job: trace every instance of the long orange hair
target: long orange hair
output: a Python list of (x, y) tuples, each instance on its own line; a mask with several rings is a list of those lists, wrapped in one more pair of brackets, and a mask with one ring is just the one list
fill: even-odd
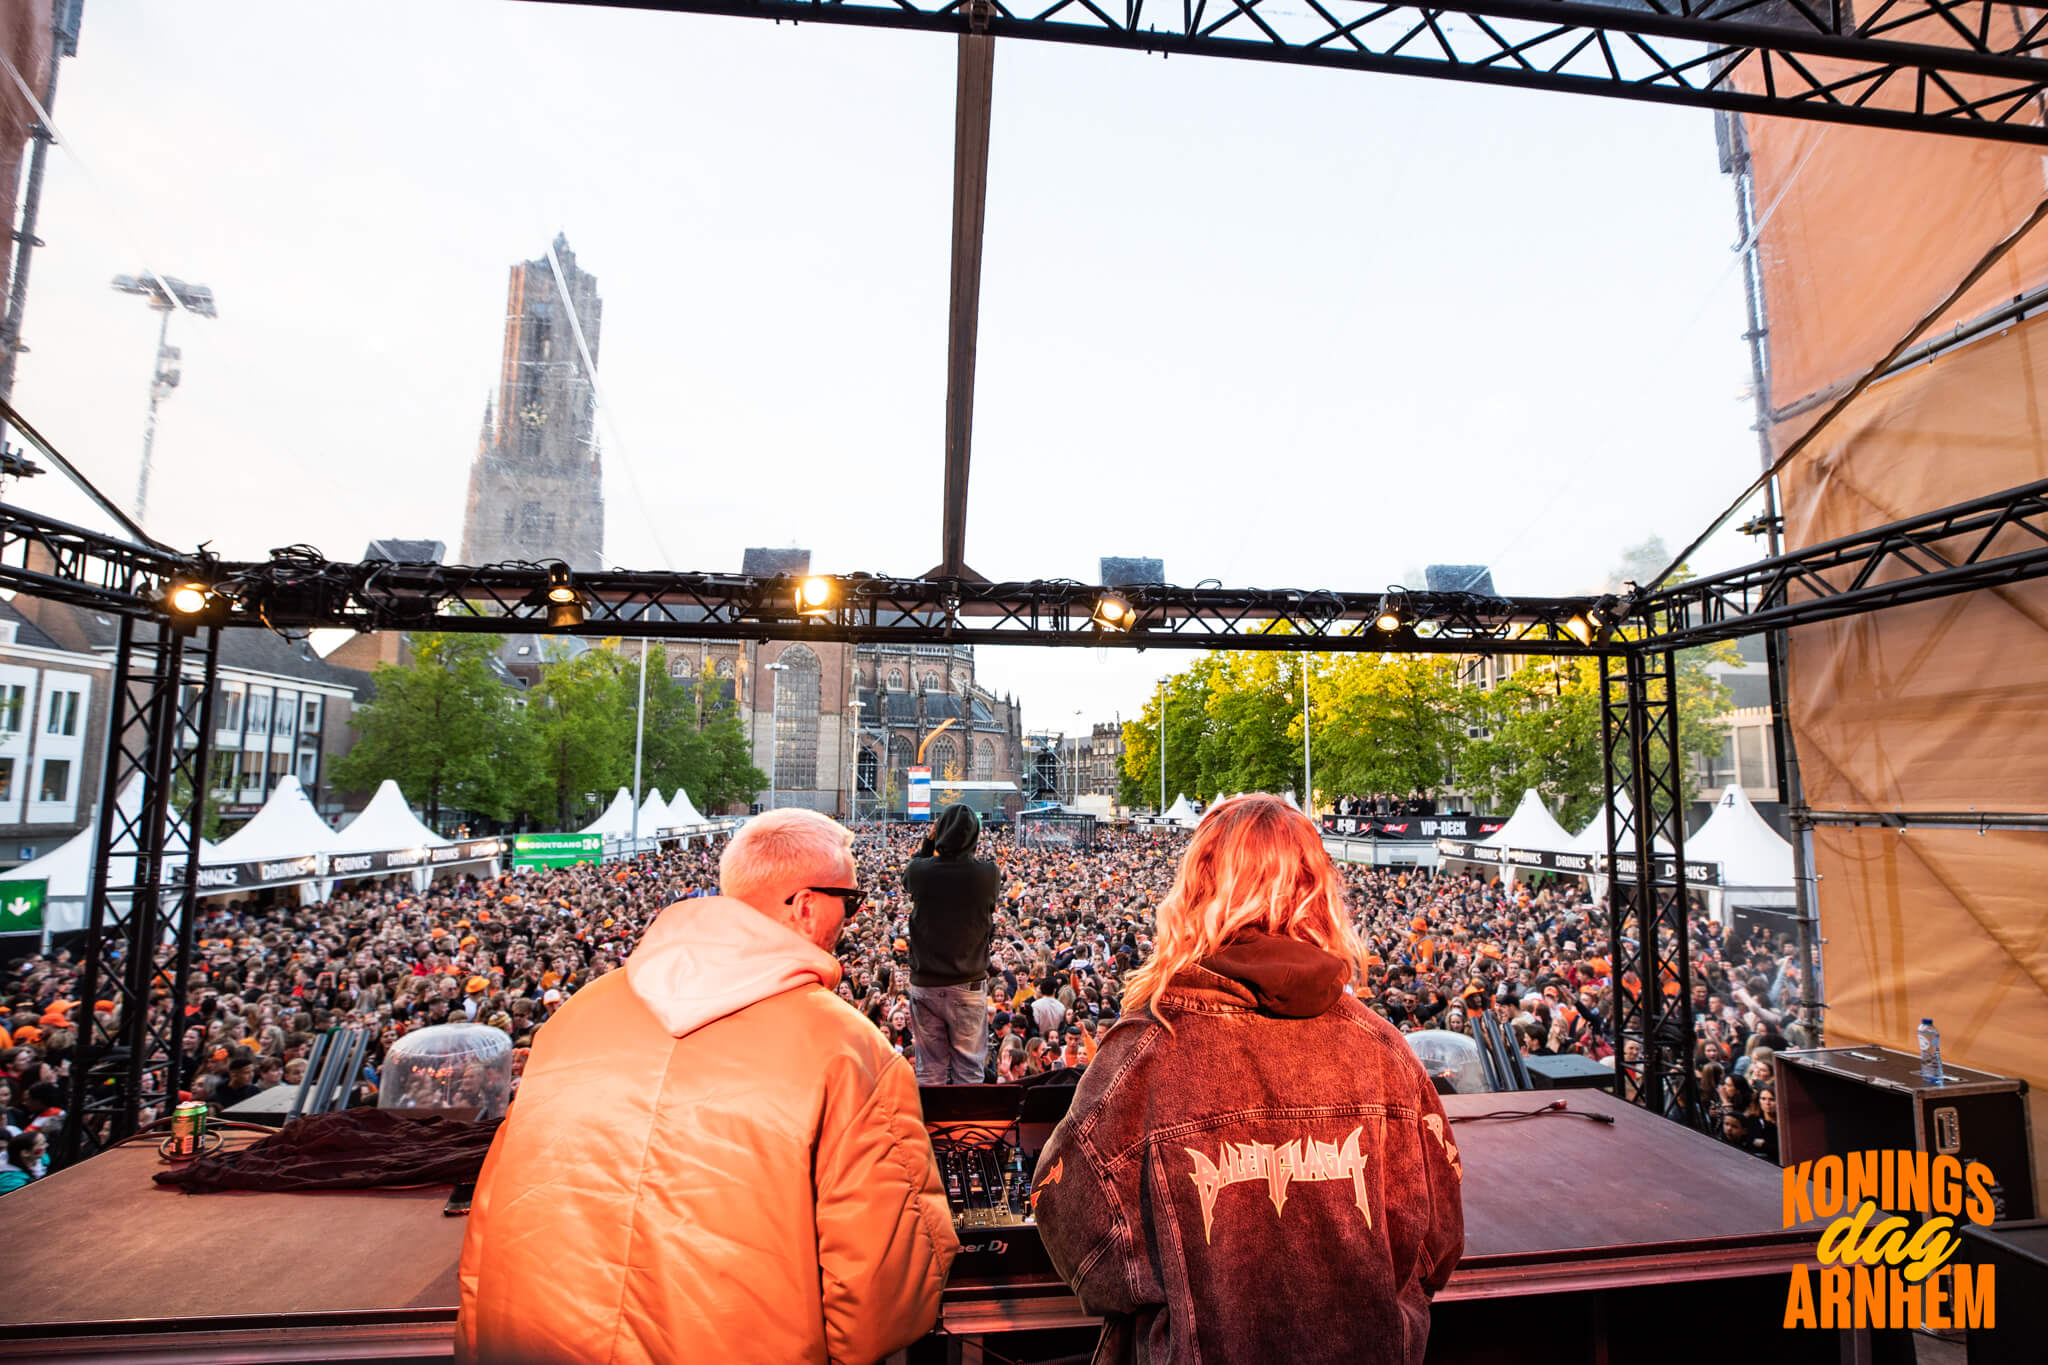
[(1174, 886), (1156, 909), (1154, 954), (1125, 978), (1125, 1013), (1147, 1010), (1157, 1017), (1156, 1003), (1178, 971), (1214, 954), (1238, 931), (1254, 929), (1311, 943), (1344, 960), (1357, 973), (1365, 953), (1346, 912), (1343, 885), (1312, 821), (1282, 800), (1270, 795), (1249, 795), (1220, 802), (1205, 814), (1181, 862)]

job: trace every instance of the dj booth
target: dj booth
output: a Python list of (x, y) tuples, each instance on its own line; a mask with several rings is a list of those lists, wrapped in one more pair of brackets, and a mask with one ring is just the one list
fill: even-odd
[[(1788, 1272), (1812, 1257), (1816, 1228), (1784, 1230), (1776, 1168), (1593, 1090), (1566, 1094), (1570, 1109), (1610, 1116), (1612, 1124), (1555, 1114), (1501, 1121), (1477, 1114), (1540, 1109), (1556, 1091), (1444, 1097), (1463, 1158), (1466, 1256), (1434, 1308), (1431, 1361), (1724, 1362), (1738, 1341), (1777, 1360), (1840, 1360), (1841, 1342), (1830, 1332), (1780, 1332)], [(0, 1198), (0, 1244), (8, 1248), (9, 1280), (0, 1300), (0, 1359), (188, 1362), (445, 1359), (450, 1353), (462, 1218), (444, 1214), (448, 1187), (369, 1192), (180, 1194), (155, 1186), (156, 1148), (131, 1144)], [(1017, 1182), (1072, 1091), (1025, 1097), (1009, 1086), (927, 1091), (926, 1108), (947, 1173), (964, 1250), (945, 1292), (940, 1329), (901, 1357), (907, 1361), (1051, 1360), (1085, 1355), (1094, 1324), (1047, 1265)], [(1003, 1137), (995, 1159), (968, 1158), (994, 1136)]]

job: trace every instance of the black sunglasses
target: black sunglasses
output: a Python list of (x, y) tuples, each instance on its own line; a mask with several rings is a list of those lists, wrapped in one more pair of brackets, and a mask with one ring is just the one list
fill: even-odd
[(841, 899), (848, 913), (855, 911), (867, 893), (860, 887), (851, 888), (814, 886), (803, 888), (786, 899), (784, 905), (794, 905), (797, 897), (807, 892), (813, 892), (833, 896)]

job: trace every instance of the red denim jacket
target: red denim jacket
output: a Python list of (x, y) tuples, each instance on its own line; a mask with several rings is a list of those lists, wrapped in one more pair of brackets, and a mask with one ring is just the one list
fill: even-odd
[(1432, 1295), (1448, 1280), (1464, 1246), (1458, 1151), (1437, 1094), (1398, 1031), (1343, 991), (1346, 964), (1310, 944), (1245, 933), (1212, 958), (1176, 975), (1152, 1016), (1128, 1016), (1109, 1032), (1037, 1165), (1034, 1199), (1039, 1227), (1053, 1263), (1089, 1310), (1106, 1319), (1097, 1365), (1265, 1362), (1419, 1365), (1425, 1352)]

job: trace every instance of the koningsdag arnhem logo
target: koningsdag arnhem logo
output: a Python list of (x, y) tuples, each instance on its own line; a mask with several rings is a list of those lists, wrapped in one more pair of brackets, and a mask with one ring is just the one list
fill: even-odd
[(1819, 1271), (1796, 1266), (1788, 1290), (1784, 1326), (1829, 1329), (1993, 1328), (1996, 1324), (1994, 1266), (1953, 1260), (1960, 1246), (1959, 1217), (1981, 1226), (1994, 1221), (1997, 1186), (1984, 1164), (1925, 1152), (1883, 1150), (1830, 1155), (1783, 1170), (1783, 1224), (1788, 1228), (1813, 1219), (1832, 1219), (1818, 1240)]

